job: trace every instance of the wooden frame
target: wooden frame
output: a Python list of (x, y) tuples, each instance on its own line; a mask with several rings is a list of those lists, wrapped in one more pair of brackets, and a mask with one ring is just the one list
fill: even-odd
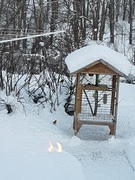
[[(119, 85), (119, 77), (122, 76), (126, 77), (124, 74), (109, 64), (102, 60), (99, 60), (87, 66), (80, 69), (73, 73), (71, 74), (76, 74), (77, 77), (76, 82), (76, 88), (75, 103), (74, 118), (73, 127), (75, 136), (80, 129), (83, 124), (92, 125), (108, 126), (110, 130), (110, 134), (115, 135), (116, 135), (116, 129), (117, 117), (118, 103)], [(85, 120), (85, 117), (83, 120), (78, 118), (79, 114), (80, 112), (81, 114), (82, 98), (82, 94), (83, 90), (87, 90), (90, 91), (95, 90), (96, 92), (101, 91), (107, 91), (111, 92), (111, 98), (110, 113), (113, 117), (111, 121), (104, 121), (96, 120), (98, 121), (93, 120), (89, 121), (90, 120)], [(80, 79), (82, 74), (104, 74), (111, 75), (112, 77), (112, 86), (110, 89), (106, 84), (102, 85), (99, 84), (98, 86), (90, 84), (84, 84), (86, 85), (80, 83)]]

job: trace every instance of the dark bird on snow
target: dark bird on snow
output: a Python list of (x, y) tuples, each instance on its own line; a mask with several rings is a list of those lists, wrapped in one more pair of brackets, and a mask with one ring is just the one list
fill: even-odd
[(54, 126), (55, 125), (57, 121), (56, 119), (55, 121), (53, 121)]

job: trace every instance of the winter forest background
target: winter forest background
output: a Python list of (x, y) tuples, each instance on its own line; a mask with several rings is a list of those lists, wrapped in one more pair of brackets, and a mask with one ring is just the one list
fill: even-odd
[[(69, 74), (66, 64), (64, 62), (66, 56), (75, 50), (87, 45), (92, 41), (96, 41), (97, 44), (103, 44), (127, 56), (129, 61), (135, 64), (135, 0), (57, 0), (0, 0), (0, 40), (3, 40), (31, 35), (40, 34), (46, 32), (52, 32), (64, 30), (64, 32), (59, 34), (11, 42), (0, 44), (0, 89), (5, 91), (6, 96), (13, 95), (23, 106), (25, 98), (24, 94), (30, 98), (34, 103), (38, 103), (44, 107), (46, 102), (50, 102), (50, 111), (56, 110), (56, 107), (60, 102), (59, 98), (63, 84), (67, 89), (67, 103), (71, 102), (71, 97), (74, 93), (74, 80)], [(0, 104), (6, 104), (8, 112), (12, 111), (11, 104), (4, 99), (0, 98)]]

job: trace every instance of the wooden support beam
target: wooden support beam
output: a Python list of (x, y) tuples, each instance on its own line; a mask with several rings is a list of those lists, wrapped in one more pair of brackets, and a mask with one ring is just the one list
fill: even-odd
[(77, 121), (76, 128), (74, 131), (74, 135), (76, 135), (80, 129), (82, 125), (83, 124), (79, 124)]
[(78, 120), (77, 122), (78, 124), (78, 128), (79, 126), (78, 130), (75, 135), (76, 135), (79, 130), (83, 124), (92, 125), (93, 125), (108, 126), (110, 130), (110, 135), (116, 135), (116, 123), (115, 122), (101, 121), (90, 121), (82, 120)]
[(82, 85), (80, 83), (80, 75), (78, 72), (76, 82), (76, 90), (75, 103), (75, 107), (74, 118), (73, 127), (75, 136), (76, 135), (80, 128), (78, 126), (78, 122), (77, 118), (78, 114), (81, 110), (81, 105), (82, 101), (81, 97), (82, 99)]
[(113, 116), (115, 112), (114, 113), (115, 99), (115, 95), (117, 90), (116, 89), (116, 76), (113, 75), (112, 82), (112, 88), (116, 90), (114, 91), (112, 91), (111, 101), (111, 105), (110, 112)]
[(117, 116), (118, 108), (118, 104), (119, 90), (119, 77), (117, 77), (117, 82), (116, 80), (117, 84), (117, 87), (116, 98), (115, 111), (115, 122), (117, 122)]
[(83, 125), (83, 124), (92, 125), (98, 125), (109, 126), (113, 126), (115, 123), (111, 121), (92, 121), (82, 120), (78, 120), (78, 124)]
[(106, 85), (102, 85), (100, 84), (97, 86), (90, 84), (91, 85), (87, 85), (83, 86), (83, 89), (88, 90), (92, 90), (105, 91), (111, 91), (113, 90)]
[(111, 125), (109, 125), (110, 132), (110, 135), (116, 135), (116, 123), (115, 123)]

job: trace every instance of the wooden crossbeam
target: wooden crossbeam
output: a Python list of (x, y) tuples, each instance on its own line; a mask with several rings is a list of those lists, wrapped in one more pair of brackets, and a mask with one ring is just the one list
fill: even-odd
[(97, 125), (110, 126), (115, 124), (115, 122), (111, 121), (92, 121), (82, 120), (78, 120), (78, 124), (83, 125), (84, 124), (93, 125)]

